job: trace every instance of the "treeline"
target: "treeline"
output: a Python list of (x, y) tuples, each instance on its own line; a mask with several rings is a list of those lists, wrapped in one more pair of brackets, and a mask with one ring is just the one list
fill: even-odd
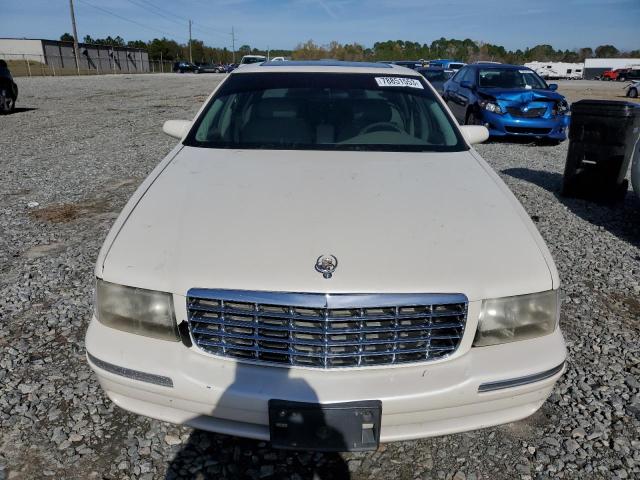
[[(390, 40), (383, 42), (377, 42), (370, 48), (357, 43), (343, 44), (334, 41), (326, 45), (320, 45), (311, 40), (300, 44), (293, 50), (270, 50), (270, 57), (282, 56), (297, 60), (330, 58), (339, 60), (362, 61), (395, 60), (410, 60), (448, 58), (469, 62), (484, 60), (520, 64), (532, 61), (549, 61), (582, 62), (587, 58), (595, 57), (602, 58), (629, 57), (640, 58), (640, 49), (629, 51), (621, 51), (612, 45), (602, 45), (595, 48), (588, 47), (572, 50), (556, 50), (550, 45), (543, 44), (521, 50), (508, 50), (501, 46), (467, 39), (463, 40), (441, 38), (428, 44), (401, 40)], [(124, 46), (146, 49), (151, 59), (180, 60), (189, 58), (189, 46), (167, 38), (155, 39), (146, 42), (141, 40), (127, 41), (120, 37), (93, 38), (88, 35), (83, 38), (83, 43), (117, 46)], [(227, 48), (216, 48), (205, 45), (202, 40), (194, 39), (191, 43), (192, 58), (195, 62), (218, 63), (231, 63), (234, 58), (233, 52)], [(237, 62), (243, 55), (252, 54), (267, 55), (267, 51), (243, 45), (234, 53)], [(73, 37), (66, 33), (60, 37), (64, 41), (73, 41)]]
[(581, 62), (588, 58), (640, 57), (640, 49), (627, 52), (618, 50), (614, 45), (601, 45), (594, 49), (587, 47), (574, 50), (556, 50), (550, 45), (543, 44), (521, 50), (508, 50), (501, 46), (467, 39), (463, 40), (439, 38), (430, 44), (398, 40), (392, 41), (376, 42), (371, 49), (357, 43), (349, 44), (342, 44), (335, 42), (322, 46), (310, 40), (297, 46), (291, 53), (293, 59), (311, 59), (332, 58), (342, 60), (365, 60), (369, 61), (388, 60), (410, 60), (447, 58), (470, 62), (483, 60), (519, 64), (532, 61), (548, 61)]

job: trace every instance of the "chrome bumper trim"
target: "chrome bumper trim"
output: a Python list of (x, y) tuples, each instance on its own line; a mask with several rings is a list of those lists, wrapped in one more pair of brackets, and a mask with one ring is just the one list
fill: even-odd
[(111, 373), (135, 380), (172, 388), (173, 386), (173, 382), (171, 378), (159, 375), (139, 371), (130, 369), (112, 364), (99, 359), (87, 352), (87, 356), (91, 363), (100, 368)]
[(484, 383), (479, 386), (478, 391), (480, 393), (488, 392), (498, 390), (520, 386), (541, 381), (554, 376), (564, 368), (565, 362), (549, 370), (528, 376), (521, 377), (500, 381)]

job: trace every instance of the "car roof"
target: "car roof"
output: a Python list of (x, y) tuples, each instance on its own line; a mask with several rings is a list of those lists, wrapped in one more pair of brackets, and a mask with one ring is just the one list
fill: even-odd
[(262, 73), (292, 72), (303, 73), (362, 73), (386, 75), (391, 74), (395, 74), (419, 76), (414, 70), (397, 65), (392, 64), (368, 62), (355, 62), (332, 60), (312, 60), (308, 61), (288, 61), (284, 62), (280, 61), (272, 61), (252, 64), (243, 66), (241, 69), (236, 70), (231, 74)]
[(523, 65), (502, 64), (492, 63), (474, 63), (475, 64), (466, 65), (473, 68), (489, 68), (509, 70), (522, 69), (532, 70), (530, 68)]

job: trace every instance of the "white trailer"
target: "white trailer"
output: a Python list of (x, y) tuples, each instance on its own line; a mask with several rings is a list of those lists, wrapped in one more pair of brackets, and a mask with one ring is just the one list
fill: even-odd
[(527, 67), (533, 70), (544, 79), (582, 79), (583, 77), (584, 63), (552, 62), (540, 62), (536, 61), (523, 64)]

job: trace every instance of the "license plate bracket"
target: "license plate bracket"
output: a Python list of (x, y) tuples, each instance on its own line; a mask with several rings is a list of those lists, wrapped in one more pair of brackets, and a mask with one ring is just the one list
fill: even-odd
[(375, 450), (379, 447), (382, 402), (377, 400), (322, 404), (271, 399), (269, 403), (269, 422), (272, 447), (286, 449), (328, 451), (358, 451)]

